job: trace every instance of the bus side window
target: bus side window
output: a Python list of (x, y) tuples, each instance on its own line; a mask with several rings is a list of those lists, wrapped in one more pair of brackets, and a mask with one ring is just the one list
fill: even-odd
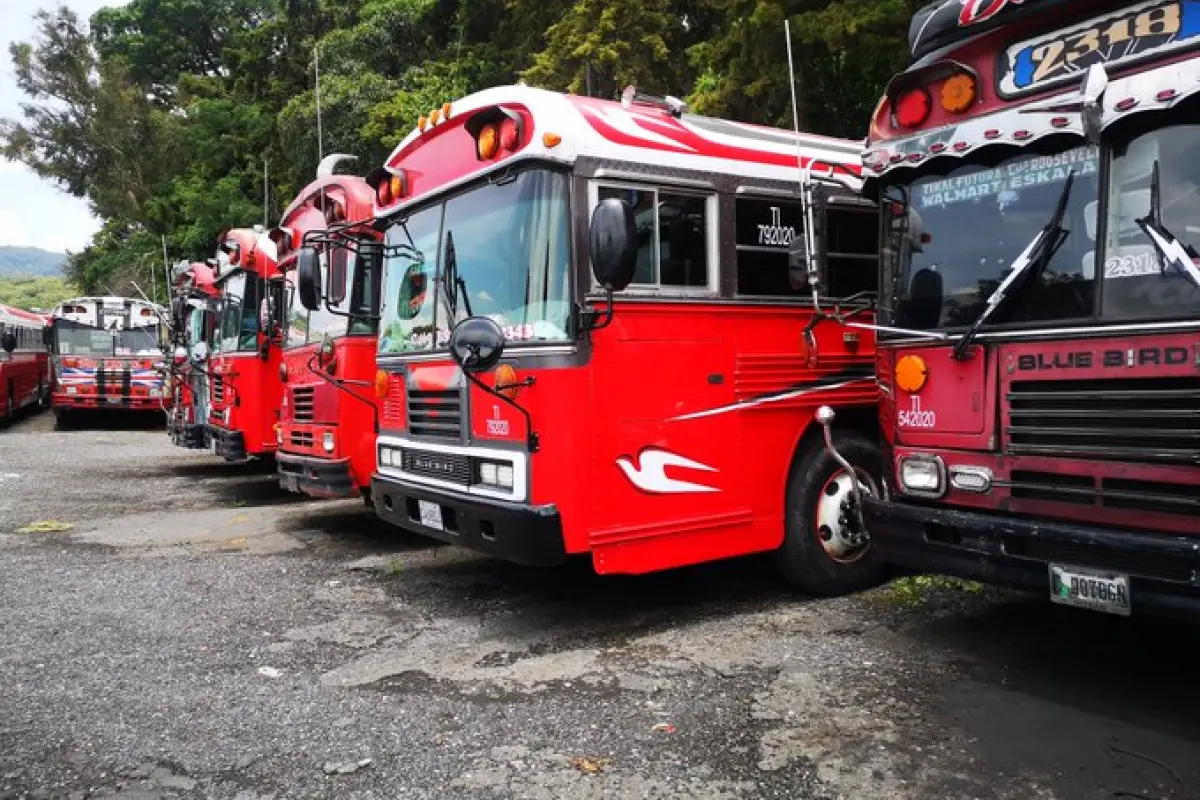
[(825, 232), (826, 242), (825, 255), (828, 265), (828, 285), (824, 291), (830, 298), (846, 298), (865, 292), (875, 293), (878, 289), (879, 259), (879, 223), (876, 209), (830, 206), (825, 214)]
[(638, 244), (637, 268), (631, 285), (636, 288), (657, 287), (668, 289), (703, 289), (710, 286), (710, 232), (712, 228), (712, 195), (683, 193), (664, 189), (600, 186), (597, 199), (618, 198), (633, 210)]
[(803, 215), (800, 203), (793, 200), (748, 198), (742, 197), (735, 201), (737, 295), (753, 297), (792, 297), (807, 296), (802, 287), (796, 283), (789, 267), (789, 251), (794, 241), (803, 235)]

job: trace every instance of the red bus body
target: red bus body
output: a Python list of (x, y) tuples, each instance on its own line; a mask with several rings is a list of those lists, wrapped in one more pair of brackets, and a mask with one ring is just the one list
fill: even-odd
[[(821, 488), (796, 483), (822, 448), (813, 413), (822, 403), (837, 406), (847, 433), (876, 436), (872, 336), (854, 334), (833, 323), (815, 327), (823, 358), (814, 364), (801, 349), (814, 307), (790, 281), (788, 246), (804, 225), (797, 199), (797, 161), (829, 163), (848, 176), (856, 172), (860, 149), (852, 143), (741, 124), (671, 113), (648, 103), (619, 104), (519, 87), (499, 87), (439, 108), (399, 145), (383, 170), (372, 174), (386, 247), (377, 390), (382, 393), (378, 464), (371, 490), (378, 515), (402, 527), (519, 562), (555, 566), (571, 555), (586, 555), (600, 573), (643, 573), (745, 554), (780, 550), (786, 535), (805, 551), (824, 533), (798, 501)], [(610, 325), (601, 325), (603, 301), (589, 270), (589, 216), (602, 193), (635, 204), (644, 285), (617, 294)], [(478, 380), (506, 390), (525, 413), (473, 382), (446, 353), (451, 328), (468, 306), (495, 319), (508, 341), (500, 367)], [(828, 206), (845, 240), (862, 233), (860, 261), (844, 261), (843, 285), (872, 289), (877, 265), (876, 211), (851, 193)], [(831, 594), (871, 581), (864, 556), (854, 579), (829, 578), (807, 588)], [(436, 306), (435, 322), (407, 323), (402, 316)], [(525, 309), (495, 313), (505, 295)], [(433, 263), (446, 272), (453, 257), (456, 277), (433, 276)], [(421, 257), (394, 252), (415, 243)], [(495, 135), (495, 155), (479, 154)], [(840, 573), (834, 562), (814, 568)]]
[[(44, 333), (47, 325), (44, 316), (0, 304), (0, 342), (6, 342), (5, 346), (0, 348), (0, 419), (7, 423), (22, 409), (45, 401), (52, 383)], [(9, 352), (6, 344), (14, 347)]]
[(150, 412), (164, 410), (164, 382), (160, 367), (162, 356), (159, 337), (164, 311), (161, 307), (137, 298), (106, 296), (77, 298), (60, 303), (51, 313), (52, 359), (55, 377), (51, 405), (60, 421), (79, 410)]
[(174, 329), (172, 335), (171, 387), (169, 391), (172, 402), (168, 420), (168, 434), (175, 445), (191, 449), (204, 449), (208, 447), (209, 389), (208, 373), (219, 293), (212, 267), (202, 263), (183, 263), (173, 271), (172, 304), (171, 311)]
[[(874, 118), (864, 158), (867, 191), (884, 208), (881, 324), (901, 329), (880, 335), (877, 370), (885, 390), (880, 414), (887, 445), (891, 500), (867, 499), (866, 522), (874, 545), (890, 562), (1045, 593), (1055, 602), (1124, 615), (1137, 611), (1194, 615), (1200, 608), (1200, 287), (1199, 124), (1200, 6), (1190, 2), (1098, 2), (1035, 0), (984, 3), (968, 0), (929, 7), (914, 19), (911, 37), (916, 63), (894, 79)], [(1051, 245), (1022, 254), (1044, 227)], [(1149, 233), (1157, 218), (1164, 243), (1161, 247)], [(974, 341), (962, 339), (986, 312)], [(1007, 287), (1001, 283), (1029, 263)], [(931, 341), (927, 330), (949, 338)]]
[(223, 238), (218, 253), (219, 269), (215, 284), (221, 293), (221, 321), (210, 369), (210, 415), (207, 429), (213, 452), (229, 461), (240, 462), (271, 455), (277, 450), (277, 431), (282, 390), (280, 377), (281, 341), (263, 330), (263, 320), (268, 318), (268, 293), (274, 280), (281, 276), (276, 264), (275, 245), (261, 228), (230, 230)]
[[(363, 272), (366, 254), (336, 243), (342, 237), (373, 243), (379, 238), (369, 225), (373, 217), (373, 191), (361, 177), (329, 174), (321, 176), (303, 190), (284, 213), (281, 224), (273, 235), (280, 246), (280, 269), (290, 274), (300, 248), (313, 242), (325, 261), (322, 306), (309, 312), (293, 297), (290, 310), (289, 333), (283, 355), (283, 397), (276, 460), (281, 487), (317, 497), (367, 496), (375, 463), (376, 398), (372, 387), (376, 370), (377, 322), (367, 316), (343, 317), (364, 291), (368, 300), (378, 294), (379, 269)], [(342, 302), (329, 311), (331, 273), (340, 276)], [(330, 226), (337, 226), (337, 237), (328, 236)], [(365, 220), (367, 225), (346, 225)]]

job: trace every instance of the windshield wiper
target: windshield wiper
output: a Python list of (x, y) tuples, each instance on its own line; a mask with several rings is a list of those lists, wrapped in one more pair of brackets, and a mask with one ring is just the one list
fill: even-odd
[(1194, 248), (1181, 242), (1163, 223), (1161, 211), (1161, 194), (1159, 161), (1155, 160), (1152, 171), (1150, 209), (1147, 216), (1135, 220), (1155, 246), (1161, 272), (1165, 273), (1168, 262), (1180, 270), (1196, 287), (1200, 289), (1200, 271), (1194, 263), (1197, 254)]
[(1035, 277), (1053, 257), (1065, 240), (1068, 234), (1062, 227), (1075, 175), (1073, 170), (1068, 175), (1052, 216), (1044, 228), (1039, 231), (1034, 238), (1015, 261), (1009, 274), (987, 300), (987, 306), (954, 348), (953, 357), (957, 360), (965, 360), (972, 344), (984, 324), (1006, 300), (1017, 281), (1024, 276)]
[(450, 311), (452, 324), (457, 319), (458, 299), (461, 295), (465, 312), (468, 317), (473, 316), (465, 280), (459, 275), (452, 231), (448, 231), (446, 237), (445, 267), (442, 274), (441, 285)]

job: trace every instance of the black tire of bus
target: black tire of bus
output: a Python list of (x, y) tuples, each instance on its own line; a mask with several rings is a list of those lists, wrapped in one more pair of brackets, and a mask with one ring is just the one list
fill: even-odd
[[(885, 567), (869, 545), (861, 557), (852, 562), (838, 562), (829, 556), (818, 538), (815, 522), (819, 494), (833, 475), (843, 469), (826, 450), (821, 441), (805, 453), (792, 469), (787, 490), (784, 541), (774, 554), (776, 565), (788, 581), (804, 592), (823, 597), (840, 596), (869, 588), (881, 582)], [(856, 431), (834, 431), (833, 438), (837, 450), (854, 466), (866, 471), (879, 485), (882, 473), (882, 459), (879, 446)]]

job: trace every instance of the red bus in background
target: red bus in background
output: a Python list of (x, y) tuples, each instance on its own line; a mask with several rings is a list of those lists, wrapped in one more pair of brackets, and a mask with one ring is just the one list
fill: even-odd
[(0, 304), (0, 420), (8, 424), (22, 408), (46, 402), (52, 385), (46, 342), (47, 319), (41, 315)]
[[(757, 552), (773, 552), (785, 575), (809, 592), (833, 595), (871, 585), (882, 572), (864, 539), (848, 535), (842, 520), (850, 475), (824, 450), (813, 413), (824, 402), (842, 409), (836, 433), (864, 483), (880, 477), (872, 335), (852, 332), (819, 314), (791, 250), (812, 232), (830, 277), (825, 293), (863, 302), (877, 286), (877, 211), (853, 191), (822, 191), (819, 203), (802, 206), (798, 190), (801, 167), (831, 170), (854, 185), (861, 153), (859, 144), (683, 114), (678, 101), (644, 98), (629, 90), (621, 104), (515, 86), (485, 90), (432, 111), (368, 180), (376, 188), (378, 225), (386, 233), (377, 383), (382, 406), (373, 499), (377, 514), (399, 526), (519, 562), (548, 566), (585, 554), (600, 573), (642, 573)], [(806, 341), (820, 346), (821, 360), (811, 359)]]
[(280, 271), (291, 274), (300, 253), (309, 253), (314, 260), (307, 268), (320, 270), (320, 296), (297, 299), (289, 290), (281, 324), (287, 331), (280, 374), (284, 385), (276, 460), (281, 485), (288, 490), (324, 497), (369, 496), (370, 480), (375, 467), (376, 398), (373, 390), (380, 274), (379, 234), (373, 230), (373, 191), (361, 177), (332, 174), (338, 162), (352, 157), (333, 154), (323, 161), (316, 180), (303, 190), (284, 213), (280, 226), (271, 233), (278, 250)]
[(165, 311), (158, 305), (139, 299), (114, 296), (76, 298), (64, 301), (52, 311), (50, 335), (54, 380), (51, 402), (59, 425), (67, 426), (76, 410), (164, 411), (164, 379), (161, 370), (160, 327), (163, 323)]
[(171, 331), (171, 387), (169, 391), (172, 406), (168, 416), (168, 434), (175, 445), (191, 449), (208, 448), (209, 394), (208, 369), (219, 321), (218, 291), (213, 268), (206, 264), (181, 262), (172, 270)]
[(220, 322), (209, 370), (210, 392), (209, 440), (214, 452), (227, 460), (240, 462), (273, 454), (278, 446), (276, 428), (282, 394), (280, 375), (282, 332), (277, 326), (272, 326), (270, 308), (282, 302), (283, 283), (276, 262), (276, 247), (262, 227), (232, 229), (221, 236), (217, 254), (218, 270), (216, 285), (220, 293)]
[(1200, 4), (1176, 0), (1132, 2), (1045, 0), (982, 3), (966, 0), (931, 4), (914, 17), (910, 37), (915, 62), (892, 81), (873, 119), (864, 159), (867, 191), (882, 207), (883, 264), (878, 359), (890, 500), (865, 498), (866, 526), (879, 553), (898, 564), (1045, 593), (1054, 602), (1125, 615), (1137, 610), (1195, 615), (1200, 605), (1200, 182)]

